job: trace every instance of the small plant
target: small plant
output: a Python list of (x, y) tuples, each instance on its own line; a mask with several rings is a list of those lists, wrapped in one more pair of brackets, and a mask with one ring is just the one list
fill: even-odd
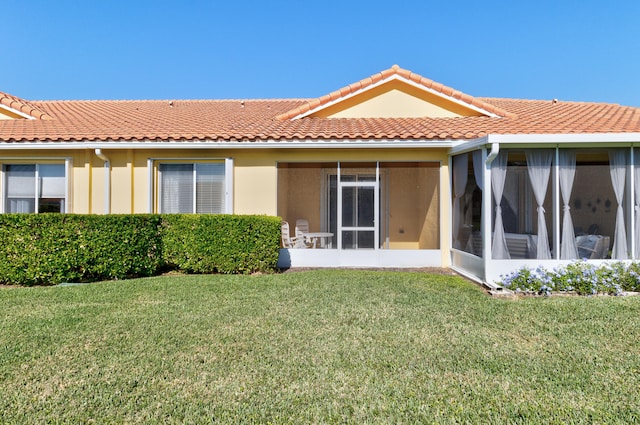
[(626, 291), (640, 291), (640, 263), (635, 262), (631, 263), (616, 262), (603, 264), (598, 266), (584, 261), (576, 261), (565, 266), (561, 266), (549, 271), (541, 266), (534, 270), (524, 267), (514, 272), (501, 276), (500, 284), (504, 287), (519, 292), (549, 296), (553, 291), (560, 292), (575, 292), (581, 295), (591, 295), (600, 294), (619, 295)]

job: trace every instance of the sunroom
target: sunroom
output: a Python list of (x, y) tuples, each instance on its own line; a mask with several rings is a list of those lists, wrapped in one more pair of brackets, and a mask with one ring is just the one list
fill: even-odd
[(540, 265), (549, 268), (580, 259), (595, 262), (640, 259), (640, 145), (637, 134), (491, 136), (452, 148), (452, 238), (451, 261), (455, 270), (493, 286), (500, 281), (500, 276), (525, 266), (534, 268)]
[(442, 264), (440, 225), (440, 161), (395, 162), (375, 161), (368, 162), (336, 161), (332, 162), (279, 162), (277, 166), (278, 180), (278, 215), (283, 219), (283, 239), (279, 263), (280, 267), (406, 267), (438, 266)]

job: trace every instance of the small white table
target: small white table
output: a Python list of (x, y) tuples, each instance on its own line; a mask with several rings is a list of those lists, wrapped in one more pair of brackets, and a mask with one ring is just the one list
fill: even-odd
[(330, 232), (307, 232), (302, 235), (306, 238), (314, 242), (313, 243), (314, 247), (318, 247), (317, 241), (321, 242), (320, 243), (319, 248), (332, 248), (332, 239), (334, 234)]

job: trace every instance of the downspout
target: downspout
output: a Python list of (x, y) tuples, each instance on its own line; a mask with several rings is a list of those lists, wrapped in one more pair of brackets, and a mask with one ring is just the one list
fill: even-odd
[(499, 143), (492, 143), (491, 146), (491, 150), (486, 159), (485, 163), (487, 167), (490, 167), (492, 162), (499, 153)]
[(110, 214), (111, 210), (110, 202), (111, 196), (110, 197), (111, 187), (111, 177), (110, 179), (111, 170), (110, 161), (100, 148), (96, 148), (95, 153), (97, 157), (104, 161), (105, 179), (104, 190), (105, 194), (104, 203), (104, 214)]
[(502, 287), (492, 282), (489, 282), (486, 278), (492, 255), (491, 250), (491, 227), (492, 207), (491, 203), (492, 195), (492, 191), (491, 182), (489, 178), (491, 165), (493, 161), (499, 154), (499, 143), (491, 143), (491, 149), (485, 161), (485, 171), (483, 179), (484, 188), (483, 189), (483, 212), (484, 222), (482, 223), (483, 229), (483, 249), (484, 271), (485, 275), (484, 280), (484, 284), (492, 290), (502, 291)]

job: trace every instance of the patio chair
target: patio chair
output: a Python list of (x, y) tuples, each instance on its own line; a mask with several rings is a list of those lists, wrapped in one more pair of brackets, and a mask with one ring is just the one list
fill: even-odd
[(307, 248), (307, 247), (302, 238), (295, 237), (290, 235), (290, 227), (288, 221), (282, 221), (281, 226), (281, 232), (282, 246), (285, 248)]
[(311, 239), (304, 235), (309, 233), (309, 224), (307, 219), (297, 219), (295, 229), (295, 237), (302, 241), (308, 247), (316, 248), (316, 242), (315, 238)]
[(525, 259), (536, 258), (537, 242), (537, 236), (535, 235), (511, 233), (505, 233), (505, 238), (511, 259)]
[(581, 235), (576, 237), (576, 244), (578, 249), (579, 257), (589, 259), (603, 259), (608, 257), (608, 253), (610, 242), (609, 236), (595, 235)]

